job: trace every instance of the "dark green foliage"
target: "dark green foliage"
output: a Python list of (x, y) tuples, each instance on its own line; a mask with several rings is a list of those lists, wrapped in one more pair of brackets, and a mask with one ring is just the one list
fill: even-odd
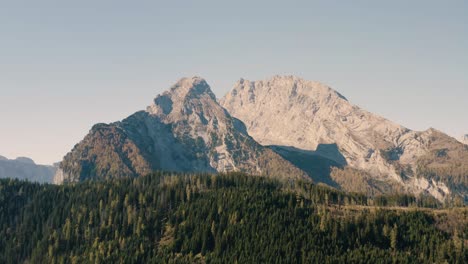
[(381, 155), (385, 160), (390, 161), (397, 161), (403, 153), (403, 149), (400, 147), (396, 147), (394, 148), (387, 149), (385, 150), (381, 150)]
[(239, 174), (219, 175), (199, 175), (156, 173), (145, 177), (119, 179), (60, 186), (42, 185), (12, 180), (0, 180), (0, 263), (165, 263), (189, 262), (228, 263), (438, 263), (446, 261), (450, 263), (468, 263), (468, 254), (465, 249), (468, 230), (467, 225), (457, 226), (454, 233), (438, 229), (436, 219), (429, 209), (388, 210), (367, 206), (372, 204), (414, 206), (423, 204), (423, 200), (408, 196), (394, 197), (380, 197), (374, 201), (360, 194), (347, 194), (328, 188), (301, 182), (282, 183), (261, 177), (253, 177)]

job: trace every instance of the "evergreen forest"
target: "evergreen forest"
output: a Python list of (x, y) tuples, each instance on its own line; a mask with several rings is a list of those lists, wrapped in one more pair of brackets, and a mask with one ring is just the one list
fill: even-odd
[(59, 186), (8, 179), (0, 179), (0, 263), (373, 263), (468, 263), (468, 209), (444, 204), (428, 196), (399, 195), (368, 197), (362, 194), (345, 193), (328, 187), (300, 181), (281, 181), (236, 173), (217, 175), (156, 172), (145, 177), (90, 181)]

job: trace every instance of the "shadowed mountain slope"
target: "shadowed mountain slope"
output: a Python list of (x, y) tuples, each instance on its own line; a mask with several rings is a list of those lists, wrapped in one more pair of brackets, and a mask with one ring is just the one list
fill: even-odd
[(230, 116), (225, 109), (220, 106), (206, 81), (198, 77), (181, 79), (167, 91), (157, 96), (147, 110), (138, 112), (120, 122), (95, 125), (87, 136), (66, 155), (55, 178), (55, 183), (81, 181), (89, 178), (100, 179), (119, 177), (132, 177), (144, 175), (156, 170), (192, 172), (222, 172), (239, 171), (258, 175), (262, 174), (274, 177), (291, 178), (308, 178), (305, 173), (271, 150), (260, 145), (247, 134), (245, 126), (242, 122)]

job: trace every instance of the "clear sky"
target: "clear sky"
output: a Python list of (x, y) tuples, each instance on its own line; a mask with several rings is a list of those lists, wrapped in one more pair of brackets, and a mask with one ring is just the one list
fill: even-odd
[(8, 157), (29, 156), (39, 163), (49, 164), (58, 160), (86, 135), (93, 124), (121, 120), (132, 113), (145, 108), (157, 94), (165, 90), (183, 76), (199, 75), (206, 79), (218, 97), (222, 97), (240, 77), (252, 80), (264, 79), (276, 74), (290, 74), (325, 83), (342, 93), (353, 103), (412, 129), (421, 130), (433, 127), (457, 137), (468, 132), (468, 1), (191, 1), (182, 1), (52, 0), (1, 0), (0, 5), (0, 154)]

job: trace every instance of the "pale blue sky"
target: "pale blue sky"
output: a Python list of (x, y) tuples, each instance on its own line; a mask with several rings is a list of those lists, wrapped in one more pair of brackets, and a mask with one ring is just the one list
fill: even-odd
[(40, 163), (59, 161), (88, 131), (94, 123), (120, 120), (132, 113), (145, 108), (154, 96), (168, 88), (181, 77), (195, 75), (204, 76), (218, 97), (222, 97), (240, 77), (252, 80), (268, 78), (276, 74), (291, 74), (325, 83), (337, 90), (355, 104), (415, 130), (424, 130), (432, 126), (455, 137), (468, 132), (468, 1), (382, 1), (127, 1), (1, 0), (0, 5), (0, 154), (9, 157), (28, 156)]

